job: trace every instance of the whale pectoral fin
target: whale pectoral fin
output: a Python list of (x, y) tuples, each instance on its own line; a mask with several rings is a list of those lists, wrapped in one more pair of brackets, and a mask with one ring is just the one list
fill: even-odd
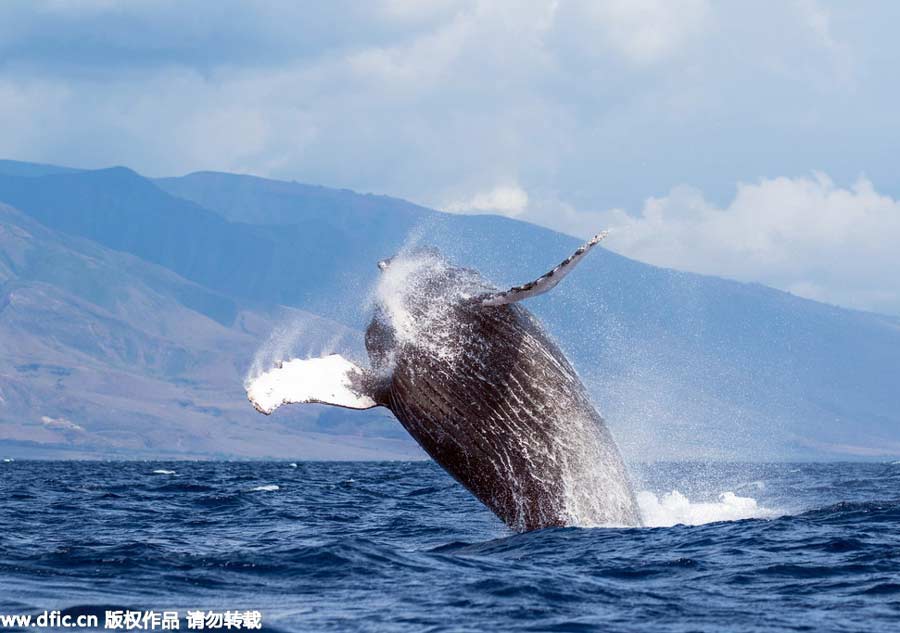
[(577, 249), (573, 254), (547, 273), (536, 279), (520, 286), (515, 286), (507, 290), (489, 294), (480, 302), (486, 306), (498, 306), (512, 303), (542, 294), (550, 290), (557, 285), (562, 278), (569, 273), (586, 254), (597, 244), (608, 235), (608, 231), (602, 231)]
[(302, 403), (320, 403), (354, 409), (368, 409), (379, 405), (374, 396), (368, 392), (372, 381), (368, 379), (368, 372), (338, 354), (333, 354), (322, 358), (296, 359), (284, 362), (254, 379), (247, 386), (247, 396), (253, 406), (260, 412), (268, 415), (283, 404)]

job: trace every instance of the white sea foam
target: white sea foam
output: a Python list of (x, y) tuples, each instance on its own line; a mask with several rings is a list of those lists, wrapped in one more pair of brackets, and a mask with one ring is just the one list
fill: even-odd
[(716, 502), (693, 502), (677, 490), (659, 496), (649, 491), (642, 491), (636, 494), (643, 522), (646, 527), (667, 527), (679, 524), (698, 525), (715, 522), (757, 518), (773, 518), (779, 516), (780, 512), (759, 505), (756, 499), (737, 495), (730, 491), (721, 493)]
[(158, 469), (153, 471), (152, 470), (152, 474), (163, 475), (175, 475), (176, 473), (175, 471), (171, 470), (162, 469)]
[(298, 464), (293, 462), (289, 464), (290, 469), (291, 468), (298, 468)]
[(252, 488), (249, 492), (272, 492), (280, 490), (280, 487), (277, 485), (272, 484), (268, 485), (264, 485)]
[(11, 458), (4, 458), (3, 461), (5, 463), (11, 463), (15, 460)]

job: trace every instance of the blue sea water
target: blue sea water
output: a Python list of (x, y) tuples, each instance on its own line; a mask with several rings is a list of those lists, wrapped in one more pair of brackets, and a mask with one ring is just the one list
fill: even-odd
[(895, 631), (900, 630), (900, 464), (672, 464), (640, 467), (634, 472), (645, 513), (656, 526), (684, 520), (704, 524), (633, 529), (563, 528), (515, 535), (433, 463), (16, 462), (0, 464), (0, 614), (57, 611), (104, 614), (107, 609), (210, 610), (242, 609), (262, 611), (265, 629), (284, 631)]

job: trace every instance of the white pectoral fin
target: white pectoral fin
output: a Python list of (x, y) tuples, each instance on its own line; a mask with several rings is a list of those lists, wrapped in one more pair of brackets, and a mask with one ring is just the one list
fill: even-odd
[(482, 301), (482, 305), (489, 306), (498, 306), (512, 303), (542, 294), (550, 290), (557, 285), (562, 278), (569, 273), (592, 248), (608, 235), (608, 231), (602, 231), (577, 249), (573, 254), (547, 273), (536, 279), (520, 286), (516, 286), (506, 290), (487, 295)]
[(320, 358), (288, 360), (252, 380), (247, 387), (248, 399), (258, 411), (268, 415), (283, 404), (302, 403), (319, 403), (354, 409), (368, 409), (378, 405), (372, 396), (365, 392), (365, 371), (340, 355), (334, 354)]

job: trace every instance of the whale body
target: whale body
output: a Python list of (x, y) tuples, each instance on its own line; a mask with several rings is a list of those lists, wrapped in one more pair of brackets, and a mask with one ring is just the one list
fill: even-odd
[(500, 292), (475, 271), (454, 266), (434, 250), (419, 251), (379, 262), (382, 273), (374, 314), (364, 337), (370, 365), (366, 370), (337, 354), (315, 359), (286, 361), (248, 384), (248, 398), (259, 411), (269, 414), (282, 404), (316, 402), (357, 409), (379, 406), (389, 408), (408, 432), (435, 461), (514, 530), (525, 531), (555, 526), (635, 526), (641, 523), (622, 457), (609, 431), (573, 367), (536, 318), (519, 302), (552, 289), (604, 235), (600, 234), (538, 280)]

